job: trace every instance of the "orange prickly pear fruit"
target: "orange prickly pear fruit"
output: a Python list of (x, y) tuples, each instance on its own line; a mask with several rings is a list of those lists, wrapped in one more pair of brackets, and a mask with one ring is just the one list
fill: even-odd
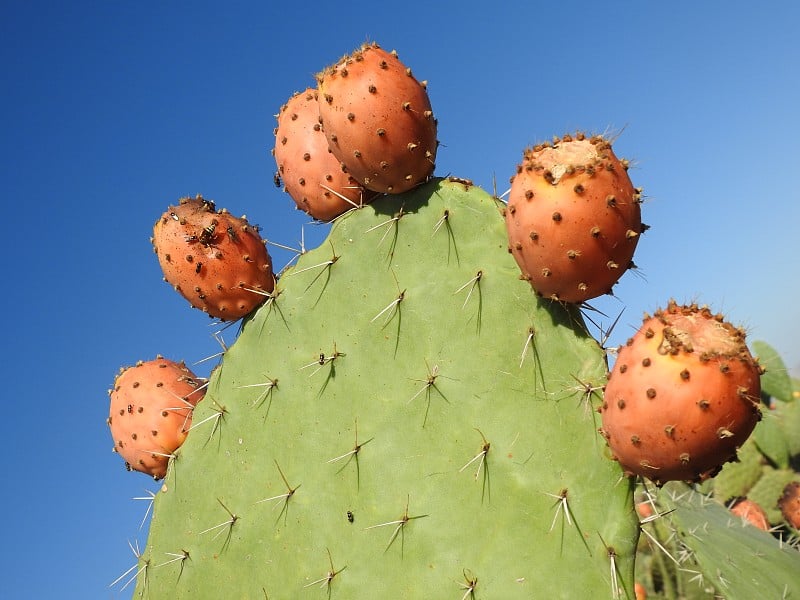
[(738, 516), (752, 525), (764, 531), (768, 531), (770, 527), (768, 516), (762, 507), (757, 503), (747, 498), (740, 498), (733, 503), (729, 509), (734, 515)]
[(402, 193), (425, 181), (434, 169), (437, 146), (437, 123), (432, 111), (425, 83), (419, 82), (393, 52), (387, 52), (374, 43), (365, 46), (318, 74), (319, 112), (330, 149), (349, 174), (366, 188), (383, 193)]
[(170, 206), (155, 224), (152, 242), (165, 278), (193, 306), (221, 320), (235, 320), (248, 314), (264, 301), (274, 288), (274, 279), (271, 259), (256, 227), (249, 224), (245, 218), (234, 217), (224, 209), (216, 211), (214, 203), (199, 195), (194, 198), (181, 198), (177, 206)]
[(319, 109), (316, 89), (307, 89), (303, 93), (295, 94), (281, 109), (277, 116), (278, 124), (275, 130), (276, 141), (273, 153), (278, 169), (276, 179), (278, 185), (282, 181), (285, 189), (300, 210), (321, 221), (330, 221), (352, 208), (361, 206), (374, 198), (377, 194), (364, 188), (341, 168), (340, 161), (329, 151), (328, 142), (320, 124)]
[(737, 450), (750, 435), (760, 417), (760, 376), (763, 370), (750, 353), (745, 343), (745, 334), (705, 307), (680, 306), (672, 301), (667, 308), (645, 318), (641, 327), (620, 351), (606, 386), (602, 407), (602, 432), (614, 457), (629, 475), (642, 475), (660, 485), (671, 480), (701, 481), (716, 474), (725, 462), (735, 460)]
[(110, 401), (108, 423), (114, 443), (114, 449), (125, 461), (129, 469), (146, 473), (157, 479), (163, 478), (166, 473), (170, 457), (182, 444), (191, 425), (193, 408), (204, 395), (204, 390), (198, 379), (184, 364), (159, 357), (153, 361), (139, 362), (134, 366), (122, 369), (115, 380), (113, 388), (109, 391)]
[(632, 259), (640, 234), (647, 228), (641, 223), (640, 193), (633, 185), (627, 173), (627, 164), (615, 156), (608, 141), (599, 136), (588, 138), (580, 134), (565, 137), (527, 149), (512, 179), (505, 219), (509, 238), (509, 250), (519, 266), (524, 279), (528, 280), (538, 295), (565, 302), (579, 303), (611, 292), (612, 287), (632, 264)]

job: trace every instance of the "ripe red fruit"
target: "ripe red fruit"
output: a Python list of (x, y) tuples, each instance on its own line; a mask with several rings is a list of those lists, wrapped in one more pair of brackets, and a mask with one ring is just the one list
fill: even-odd
[(751, 433), (760, 417), (760, 375), (763, 371), (751, 355), (745, 343), (745, 334), (708, 310), (695, 305), (680, 306), (671, 301), (667, 309), (645, 318), (642, 327), (621, 349), (605, 389), (601, 432), (607, 440), (614, 459), (618, 460), (628, 475), (641, 475), (659, 484), (673, 480), (701, 481), (716, 474), (724, 463), (735, 459), (737, 450)]
[(165, 278), (193, 306), (221, 320), (235, 320), (249, 313), (264, 301), (275, 286), (271, 259), (256, 227), (250, 225), (244, 217), (238, 218), (224, 210), (216, 211), (214, 203), (199, 196), (192, 198), (182, 198), (177, 206), (170, 206), (155, 224), (152, 242)]
[(778, 502), (778, 506), (785, 520), (795, 529), (800, 530), (800, 482), (794, 481), (786, 485)]
[(347, 172), (368, 189), (388, 193), (401, 193), (424, 181), (433, 171), (438, 143), (436, 139), (437, 125), (424, 83), (419, 82), (393, 52), (386, 52), (374, 43), (362, 47), (318, 75), (319, 109), (322, 125), (332, 153), (345, 167)]
[(282, 180), (286, 191), (296, 203), (297, 207), (320, 221), (329, 221), (352, 208), (361, 206), (375, 197), (375, 192), (366, 190), (342, 169), (340, 163), (329, 150), (328, 142), (321, 128), (316, 90), (308, 89), (300, 94), (296, 94), (282, 107), (277, 117), (278, 125), (275, 131), (276, 142), (273, 153), (278, 169), (278, 181)]
[(183, 442), (191, 425), (193, 408), (205, 393), (197, 378), (184, 364), (159, 357), (155, 360), (138, 363), (134, 366), (121, 370), (115, 380), (113, 389), (109, 391), (110, 403), (108, 422), (114, 442), (114, 450), (125, 460), (127, 468), (146, 473), (159, 480), (166, 475), (169, 457)]
[(754, 526), (764, 531), (768, 531), (770, 527), (767, 514), (759, 504), (747, 498), (741, 498), (732, 504), (729, 510), (734, 514), (745, 520)]
[(598, 136), (589, 138), (569, 136), (525, 150), (523, 160), (512, 179), (505, 219), (509, 238), (509, 249), (521, 269), (523, 278), (528, 280), (538, 295), (570, 303), (582, 302), (611, 292), (612, 287), (629, 267), (640, 235), (646, 227), (641, 224), (640, 194), (633, 186), (627, 172), (627, 165), (615, 156), (608, 141)]

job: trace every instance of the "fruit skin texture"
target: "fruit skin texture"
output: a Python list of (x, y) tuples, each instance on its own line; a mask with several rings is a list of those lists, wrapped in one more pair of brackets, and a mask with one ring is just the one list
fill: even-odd
[(538, 295), (570, 303), (582, 302), (611, 292), (612, 287), (629, 267), (640, 235), (646, 227), (641, 222), (640, 193), (634, 187), (627, 173), (627, 164), (616, 157), (608, 141), (599, 136), (588, 139), (579, 134), (527, 149), (513, 177), (505, 216), (510, 250), (520, 268), (523, 278), (528, 280)]
[(317, 91), (310, 88), (294, 96), (282, 107), (277, 117), (278, 123), (275, 133), (276, 140), (273, 153), (278, 169), (278, 181), (283, 181), (285, 191), (291, 196), (298, 208), (321, 221), (330, 221), (348, 210), (367, 203), (375, 197), (375, 192), (366, 190), (342, 169), (340, 163), (329, 150), (328, 143), (320, 125)]
[(271, 259), (256, 227), (250, 225), (244, 217), (234, 217), (224, 209), (217, 211), (213, 202), (198, 195), (194, 198), (181, 198), (178, 205), (169, 207), (154, 225), (152, 242), (165, 278), (193, 306), (220, 320), (235, 320), (247, 314), (266, 300), (266, 295), (274, 289), (274, 279)]
[(730, 511), (754, 526), (764, 531), (768, 531), (770, 527), (768, 518), (762, 507), (757, 503), (746, 498), (737, 500), (730, 508)]
[(332, 153), (345, 167), (347, 172), (367, 188), (375, 191), (395, 194), (409, 190), (427, 179), (433, 172), (438, 142), (436, 138), (437, 126), (425, 85), (419, 82), (393, 52), (387, 52), (376, 44), (366, 45), (318, 75), (319, 109), (322, 125)]
[(778, 502), (778, 506), (783, 516), (790, 525), (794, 528), (800, 530), (800, 483), (795, 481), (786, 485)]
[(642, 475), (660, 485), (670, 480), (701, 481), (716, 474), (724, 463), (736, 459), (737, 450), (749, 436), (761, 415), (759, 408), (761, 368), (751, 355), (744, 341), (745, 334), (705, 308), (696, 305), (680, 306), (671, 301), (668, 308), (644, 319), (643, 325), (620, 351), (606, 387), (602, 408), (602, 432), (615, 458), (629, 475)]
[(144, 362), (140, 361), (135, 366), (122, 369), (115, 380), (113, 389), (109, 390), (110, 404), (108, 423), (114, 443), (114, 451), (124, 459), (128, 469), (146, 473), (158, 480), (166, 475), (169, 457), (184, 441), (191, 425), (193, 408), (204, 395), (204, 391), (195, 375), (182, 363), (159, 357), (154, 360)]

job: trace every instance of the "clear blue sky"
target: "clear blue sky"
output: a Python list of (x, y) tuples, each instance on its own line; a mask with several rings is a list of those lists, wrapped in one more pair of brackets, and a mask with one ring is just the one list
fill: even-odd
[[(297, 246), (305, 219), (272, 183), (273, 116), (292, 93), (314, 84), (313, 74), (368, 39), (395, 49), (420, 79), (427, 79), (442, 143), (436, 172), (469, 178), (490, 191), (494, 176), (502, 193), (526, 146), (573, 130), (619, 133), (616, 152), (633, 160), (632, 178), (648, 197), (643, 218), (653, 226), (640, 243), (636, 258), (642, 277), (626, 274), (614, 298), (595, 303), (613, 318), (624, 307), (616, 341), (630, 335), (642, 315), (673, 298), (707, 303), (779, 349), (796, 375), (800, 370), (800, 267), (800, 189), (797, 184), (800, 90), (797, 4), (724, 1), (655, 3), (647, 2), (349, 2), (272, 3), (115, 1), (38, 2), (3, 2), (0, 11), (0, 160), (6, 217), (3, 375), (6, 385), (0, 431), (6, 451), (2, 496), (4, 515), (0, 595), (7, 598), (127, 598), (131, 593), (107, 586), (134, 563), (126, 541), (146, 542), (146, 531), (138, 528), (147, 503), (130, 499), (157, 487), (143, 475), (125, 472), (106, 429), (107, 391), (118, 367), (161, 354), (192, 363), (219, 351), (209, 319), (186, 305), (163, 281), (149, 242), (152, 223), (179, 196), (199, 193), (261, 225), (269, 240)], [(325, 227), (304, 227), (307, 247), (320, 244)], [(278, 268), (290, 259), (289, 253), (272, 250)]]

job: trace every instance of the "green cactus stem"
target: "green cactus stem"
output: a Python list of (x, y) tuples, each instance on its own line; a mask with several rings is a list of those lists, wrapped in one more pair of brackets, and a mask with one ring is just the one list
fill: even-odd
[(242, 332), (212, 376), (206, 397), (195, 410), (193, 430), (175, 456), (155, 502), (148, 542), (140, 560), (136, 598), (463, 598), (633, 598), (633, 558), (640, 530), (633, 506), (633, 483), (607, 455), (594, 412), (607, 372), (604, 352), (585, 330), (578, 310), (535, 296), (508, 252), (501, 202), (463, 180), (436, 179), (400, 196), (385, 197), (336, 221), (327, 240), (282, 275), (271, 298), (243, 323)]

